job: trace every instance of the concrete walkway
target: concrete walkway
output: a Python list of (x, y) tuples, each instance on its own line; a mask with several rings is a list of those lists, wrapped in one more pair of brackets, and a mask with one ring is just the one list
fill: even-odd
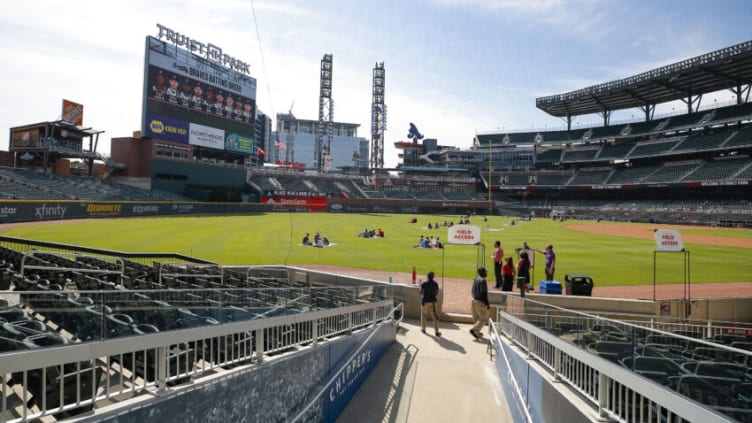
[(511, 421), (511, 417), (495, 367), (488, 353), (488, 327), (484, 328), (484, 338), (476, 341), (469, 332), (470, 324), (442, 322), (439, 327), (443, 337), (435, 337), (431, 324), (427, 326), (426, 334), (421, 333), (419, 321), (406, 319), (400, 325), (395, 343), (388, 349), (339, 418), (338, 423), (370, 422), (391, 423), (401, 422), (420, 423), (504, 421)]

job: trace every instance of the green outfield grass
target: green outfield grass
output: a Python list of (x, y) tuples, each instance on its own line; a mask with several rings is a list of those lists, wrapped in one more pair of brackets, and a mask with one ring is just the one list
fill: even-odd
[[(477, 261), (484, 259), (487, 266), (492, 267), (490, 257), (495, 239), (501, 241), (507, 256), (526, 241), (533, 247), (542, 249), (547, 243), (553, 243), (557, 256), (557, 279), (562, 281), (566, 273), (583, 273), (591, 276), (599, 286), (653, 284), (654, 241), (576, 232), (563, 228), (568, 225), (592, 222), (568, 221), (564, 223), (541, 219), (509, 225), (513, 218), (491, 217), (486, 223), (478, 216), (470, 222), (481, 227), (485, 253), (475, 246), (447, 245), (443, 251), (413, 248), (420, 235), (447, 237), (447, 228), (425, 229), (428, 222), (458, 221), (459, 216), (419, 215), (417, 224), (408, 223), (412, 215), (309, 213), (273, 213), (253, 216), (145, 218), (141, 219), (107, 219), (15, 228), (3, 233), (10, 236), (131, 252), (179, 252), (228, 265), (245, 264), (326, 264), (409, 273), (414, 265), (421, 275), (430, 270), (447, 277), (472, 278)], [(685, 244), (690, 253), (690, 277), (692, 282), (731, 282), (752, 280), (752, 249)], [(683, 256), (678, 253), (658, 254), (657, 283), (681, 283), (683, 279)], [(305, 232), (319, 232), (336, 245), (325, 248), (299, 246)], [(748, 238), (750, 231), (700, 228), (692, 231), (729, 237)], [(366, 229), (384, 229), (386, 236), (382, 239), (366, 239), (355, 236)], [(538, 265), (533, 276), (536, 281), (543, 278), (543, 255), (536, 255)]]

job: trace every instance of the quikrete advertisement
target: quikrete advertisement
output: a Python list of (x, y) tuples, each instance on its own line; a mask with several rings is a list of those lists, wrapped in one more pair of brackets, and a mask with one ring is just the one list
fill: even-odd
[(87, 204), (86, 208), (86, 212), (88, 216), (116, 216), (121, 214), (122, 204)]

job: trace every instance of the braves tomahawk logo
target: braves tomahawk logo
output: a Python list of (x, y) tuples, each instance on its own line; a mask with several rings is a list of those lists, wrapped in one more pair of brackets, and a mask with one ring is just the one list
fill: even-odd
[(415, 124), (411, 122), (409, 125), (410, 127), (407, 137), (412, 139), (414, 144), (417, 143), (417, 140), (421, 139), (425, 138), (424, 137), (419, 131)]

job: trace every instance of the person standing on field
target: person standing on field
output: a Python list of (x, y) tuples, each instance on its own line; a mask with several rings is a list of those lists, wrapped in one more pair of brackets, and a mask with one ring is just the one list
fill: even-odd
[(517, 265), (517, 285), (520, 290), (520, 296), (524, 297), (526, 292), (529, 290), (530, 278), (530, 270), (531, 264), (527, 253), (523, 251), (520, 255), (520, 259)]
[(501, 246), (501, 243), (498, 239), (494, 244), (495, 249), (492, 257), (494, 264), (495, 288), (500, 290), (502, 287), (502, 268), (504, 256), (504, 252)]
[(505, 258), (505, 262), (502, 267), (502, 276), (503, 280), (502, 287), (501, 291), (512, 291), (514, 286), (515, 268), (513, 261), (513, 258), (510, 256)]
[(554, 281), (554, 276), (556, 261), (556, 256), (553, 250), (552, 244), (547, 244), (545, 251), (537, 249), (535, 251), (539, 252), (545, 256), (545, 265), (546, 281)]

